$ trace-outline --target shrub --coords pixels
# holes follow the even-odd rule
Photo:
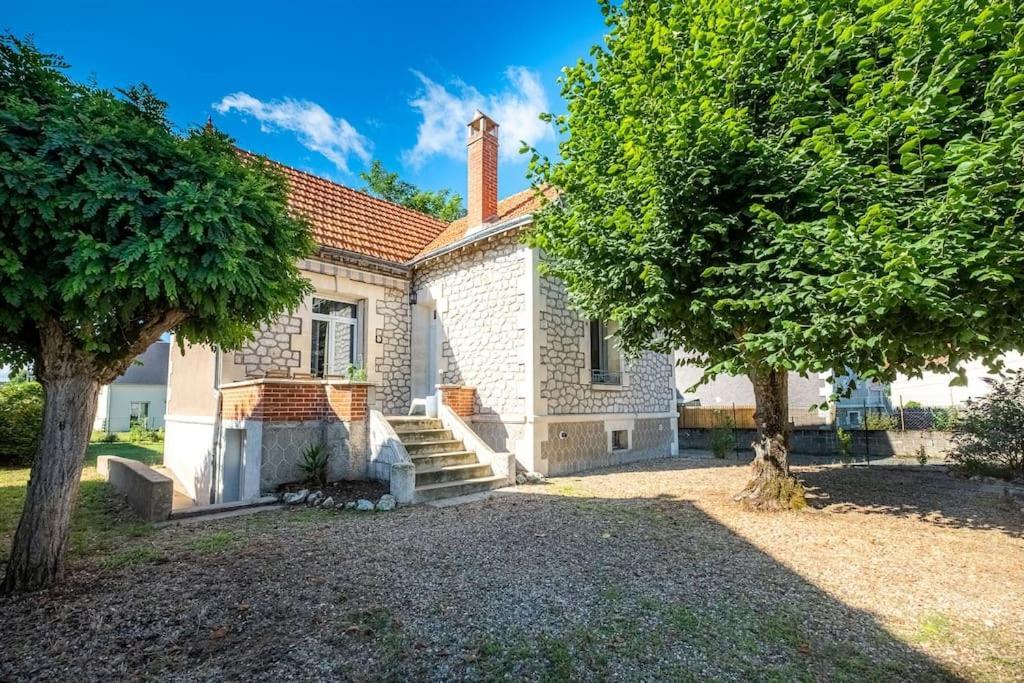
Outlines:
[[[910,409],[918,409],[922,408],[922,404],[919,401],[913,400],[906,402],[903,408]]]
[[[845,465],[850,463],[852,459],[851,455],[852,449],[852,435],[844,429],[840,428],[836,430],[837,448],[839,453],[840,461]]]
[[[730,450],[734,449],[735,445],[734,423],[731,417],[726,417],[717,426],[712,429],[711,436],[711,449],[714,457],[721,459],[725,458]]]
[[[311,485],[324,485],[327,481],[327,472],[329,456],[328,450],[320,443],[309,445],[305,450],[299,466],[304,478],[304,483]]]
[[[108,443],[115,443],[119,440],[117,434],[100,430],[97,430],[92,432],[90,439],[91,442]]]
[[[918,447],[916,454],[916,458],[918,462],[921,466],[925,466],[928,461],[928,455],[925,447],[926,446],[922,445]]]
[[[932,410],[932,428],[939,431],[950,431],[954,429],[959,419],[959,413],[955,407],[951,407],[947,409],[940,408]]]
[[[1024,373],[1013,371],[1005,381],[986,380],[993,386],[991,392],[987,395],[969,402],[961,414],[955,414],[952,422],[954,449],[949,456],[955,469],[968,476],[976,475],[995,476],[1010,479],[1024,476]]]
[[[126,438],[128,442],[133,443],[153,442],[162,441],[162,431],[148,428],[144,422],[137,421],[132,423]]]
[[[866,415],[865,424],[865,430],[878,430],[885,431],[895,429],[896,423],[894,416],[886,413],[874,413]]]
[[[29,466],[37,450],[42,426],[44,395],[42,386],[35,382],[22,381],[0,385],[0,465]]]

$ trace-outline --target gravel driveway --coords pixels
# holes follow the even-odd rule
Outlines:
[[[768,515],[742,512],[728,498],[743,485],[746,468],[714,462],[676,459],[558,479],[456,508],[405,508],[394,513],[280,511],[201,525],[165,528],[143,539],[117,569],[98,560],[79,561],[59,591],[0,600],[0,680],[147,678],[195,680],[568,679],[1020,680],[1024,671],[1024,513],[974,485],[939,473],[811,467],[796,470],[815,495],[807,512]]]

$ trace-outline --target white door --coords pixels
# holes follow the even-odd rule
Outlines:
[[[221,456],[220,480],[221,484],[217,503],[223,503],[233,502],[241,500],[243,456],[245,441],[245,429],[225,429],[223,448]]]

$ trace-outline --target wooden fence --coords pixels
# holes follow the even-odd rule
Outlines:
[[[721,426],[731,426],[741,429],[756,429],[754,418],[755,407],[746,405],[738,406],[714,407],[701,406],[681,407],[678,424],[680,428],[713,428]]]

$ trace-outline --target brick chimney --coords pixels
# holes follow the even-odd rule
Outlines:
[[[468,126],[469,130],[468,145],[468,179],[467,216],[468,226],[472,228],[492,220],[497,216],[498,188],[497,168],[498,158],[498,124],[478,110]]]

